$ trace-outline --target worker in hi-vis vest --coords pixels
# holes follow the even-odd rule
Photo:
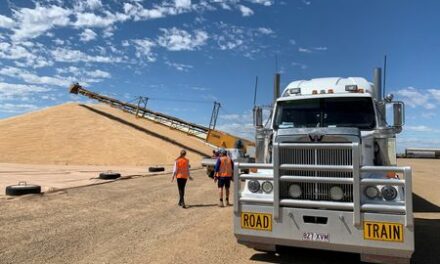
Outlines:
[[[227,151],[221,148],[220,153],[220,158],[218,158],[214,169],[215,173],[214,181],[218,183],[219,195],[219,206],[222,207],[224,206],[223,199],[223,187],[226,191],[226,205],[230,207],[229,197],[230,191],[229,193],[231,179],[233,174],[233,163],[231,159],[227,154]]]
[[[176,160],[174,165],[172,178],[171,181],[172,183],[175,177],[176,178],[179,192],[179,200],[178,205],[182,207],[183,208],[187,208],[184,201],[185,187],[188,179],[192,180],[193,179],[190,175],[189,167],[190,169],[189,160],[184,156],[186,156],[186,152],[185,150],[181,150],[180,155]]]

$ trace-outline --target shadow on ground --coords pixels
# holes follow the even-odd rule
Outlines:
[[[440,263],[440,213],[440,207],[414,193],[413,198],[414,212],[425,213],[433,213],[434,219],[415,218],[415,242],[416,248],[411,263],[424,264],[436,264]],[[298,263],[305,264],[320,263],[331,264],[360,263],[360,256],[357,254],[338,252],[297,248],[285,248],[280,254],[264,253],[259,252],[253,255],[250,259],[254,261],[258,261],[270,263]]]
[[[253,255],[250,259],[254,261],[258,261],[270,263],[291,263],[312,264],[321,263],[348,264],[359,263],[360,259],[359,254],[354,254],[337,252],[318,250],[298,248],[283,248],[280,253],[275,254],[269,253],[257,253]]]
[[[86,105],[80,104],[80,106],[93,112],[97,114],[101,115],[125,125],[152,136],[159,138],[170,143],[191,151],[196,153],[202,156],[206,156],[206,153],[203,152],[191,147],[192,146],[185,145],[173,139],[157,133],[140,126],[139,126],[128,121],[113,115],[109,113],[104,112],[94,108]]]
[[[413,202],[414,212],[419,213],[440,213],[440,207],[433,203],[420,196],[415,193],[413,193]]]
[[[187,205],[187,208],[191,208],[206,207],[214,207],[219,205],[217,204],[196,204],[192,205]]]

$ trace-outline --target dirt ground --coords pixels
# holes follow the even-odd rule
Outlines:
[[[99,166],[61,165],[45,165],[23,164],[18,164],[0,163],[0,197],[5,194],[6,186],[19,184],[17,182],[25,182],[28,184],[36,184],[41,186],[42,192],[51,192],[63,189],[104,183],[109,181],[97,178],[101,172],[119,172],[124,178],[133,177],[138,177],[156,174],[148,172],[148,167],[134,166]],[[172,171],[172,165],[167,165],[163,167],[168,173]]]
[[[193,171],[194,180],[187,185],[187,199],[188,209],[182,209],[177,206],[177,185],[170,182],[170,174],[152,177],[145,177],[118,181],[107,184],[78,188],[41,195],[31,195],[9,199],[0,197],[0,263],[355,263],[359,262],[359,256],[354,254],[297,249],[279,256],[258,252],[237,244],[232,232],[232,207],[222,208],[217,207],[216,187],[210,179],[206,177],[203,170]],[[416,243],[416,251],[413,259],[414,263],[425,263],[432,264],[440,262],[440,193],[437,188],[440,180],[437,172],[440,167],[440,160],[407,160],[399,160],[400,165],[412,164],[413,168]]]

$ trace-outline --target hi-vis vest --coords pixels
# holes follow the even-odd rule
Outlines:
[[[232,166],[232,161],[229,157],[223,156],[225,157],[220,157],[220,165],[218,173],[219,178],[220,177],[232,177],[233,173]]]
[[[189,162],[187,158],[181,157],[176,160],[176,178],[179,178],[188,179],[189,175]]]

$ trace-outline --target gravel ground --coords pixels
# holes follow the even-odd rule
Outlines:
[[[232,207],[220,208],[216,206],[217,198],[215,185],[200,170],[193,173],[195,179],[187,185],[187,203],[190,207],[185,210],[177,206],[177,188],[175,183],[170,183],[170,175],[155,176],[118,181],[107,184],[73,189],[49,194],[24,196],[11,199],[0,198],[0,263],[263,263],[357,263],[359,259],[358,255],[351,254],[300,249],[295,249],[280,256],[257,252],[237,244],[232,231]],[[435,174],[436,168],[440,168],[440,161],[401,160],[400,164],[411,164],[414,168],[414,189],[417,194],[414,201],[416,214],[416,252],[413,258],[415,263],[440,263],[440,207],[440,195],[436,189],[431,187],[437,184],[439,179]]]

